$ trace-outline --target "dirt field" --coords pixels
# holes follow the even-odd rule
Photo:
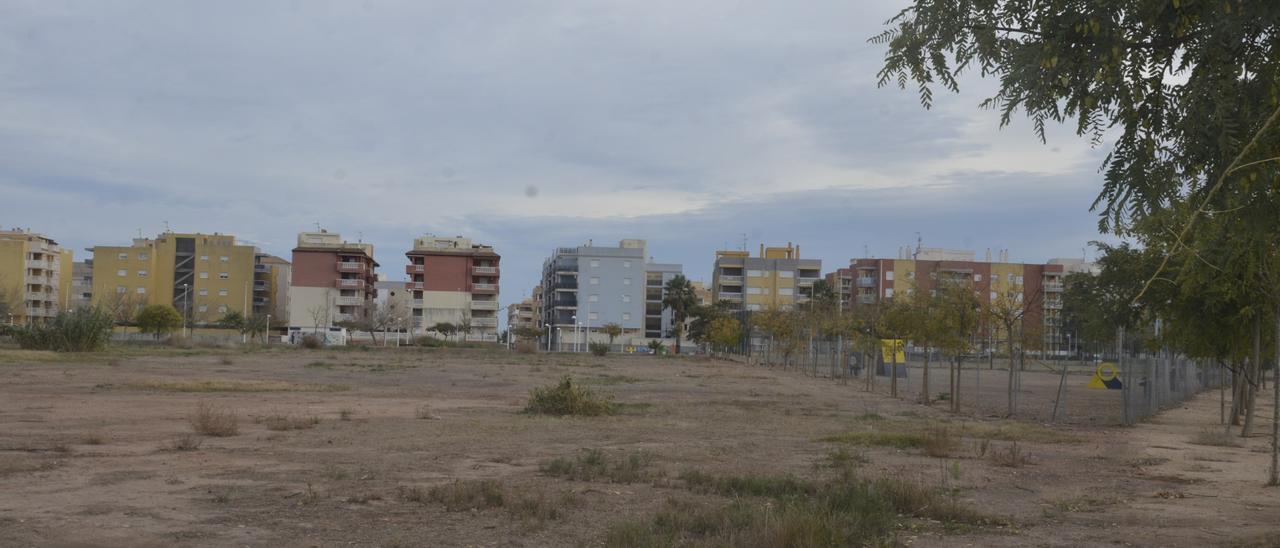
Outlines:
[[[951,419],[943,412],[823,379],[720,360],[511,354],[496,350],[288,350],[256,351],[152,349],[73,357],[0,349],[0,546],[599,546],[621,522],[642,523],[667,508],[723,508],[730,498],[688,489],[689,470],[726,476],[770,474],[822,479],[833,460],[850,460],[864,477],[894,478],[946,493],[963,507],[993,518],[987,523],[958,527],[904,515],[897,520],[892,542],[920,546],[1197,546],[1276,541],[1280,490],[1265,487],[1268,439],[1259,435],[1234,448],[1190,443],[1218,424],[1217,394],[1206,395],[1137,427],[1051,426],[983,419]],[[566,374],[621,403],[614,416],[557,418],[522,414],[530,389],[557,381]],[[643,453],[646,460],[636,477],[573,478],[547,471],[552,460],[579,458],[597,448],[606,460]],[[508,502],[458,506],[429,494],[432,487],[487,478]],[[928,457],[920,447],[873,441],[926,427],[956,437],[945,457]],[[236,436],[193,436],[190,417],[200,407],[231,412],[239,422]]]

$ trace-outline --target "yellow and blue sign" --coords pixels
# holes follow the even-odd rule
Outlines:
[[[1089,388],[1098,389],[1118,390],[1123,388],[1122,383],[1118,376],[1119,371],[1115,364],[1108,362],[1102,362],[1097,367],[1094,375],[1088,385]]]
[[[896,362],[901,364],[906,362],[905,349],[905,342],[901,339],[880,339],[883,361],[887,363]]]

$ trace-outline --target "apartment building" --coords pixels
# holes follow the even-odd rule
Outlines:
[[[726,301],[735,309],[748,310],[787,309],[812,298],[813,285],[821,276],[821,259],[801,259],[799,246],[788,243],[786,247],[767,247],[761,244],[759,256],[752,258],[747,251],[729,250],[717,251],[713,270],[712,297],[716,302]]]
[[[537,329],[537,323],[534,316],[534,302],[532,298],[527,298],[517,303],[513,303],[507,307],[507,324],[508,330],[513,332],[522,328]]]
[[[281,324],[288,322],[288,301],[292,272],[292,266],[290,262],[280,257],[259,252],[255,257],[252,313],[259,315],[269,315]]]
[[[72,309],[90,306],[92,302],[93,278],[93,261],[91,258],[83,261],[76,261],[72,263],[71,273],[70,294],[67,306]]]
[[[693,290],[696,300],[699,305],[708,305],[714,302],[712,299],[711,289],[707,287],[705,283],[701,281],[691,281],[690,284]]]
[[[835,294],[840,305],[841,310],[850,310],[854,303],[855,297],[854,276],[854,271],[849,268],[840,268],[835,271],[826,274],[824,278]]]
[[[137,238],[128,246],[93,246],[93,279],[92,302],[117,312],[117,317],[130,317],[128,312],[152,304],[172,304],[191,324],[213,323],[229,312],[234,311],[247,315],[252,313],[254,274],[257,251],[253,246],[238,244],[233,235],[165,232],[155,238]]]
[[[374,245],[365,243],[344,241],[340,234],[322,230],[298,233],[296,246],[292,251],[287,309],[289,326],[310,329],[333,327],[341,322],[359,322],[368,318],[376,295],[376,269],[379,265],[374,259]]]
[[[38,322],[57,315],[59,311],[69,308],[71,289],[73,254],[71,250],[62,248],[53,239],[30,231],[17,228],[0,232],[0,312],[0,322],[13,323]]]
[[[659,339],[666,337],[671,327],[671,313],[662,306],[665,283],[682,272],[682,265],[655,263],[648,258],[646,241],[637,239],[626,239],[619,242],[618,246],[596,246],[590,242],[585,246],[559,248],[544,262],[542,278],[541,321],[543,326],[551,326],[552,345],[571,342],[575,326],[588,332],[596,332],[604,324],[617,323],[623,328],[623,340],[640,338]]]
[[[920,248],[913,250],[907,248],[900,251],[898,259],[854,259],[849,263],[854,275],[854,306],[873,306],[897,295],[909,295],[919,292],[932,292],[947,279],[970,283],[981,302],[988,305],[1002,295],[1015,295],[1025,306],[1024,325],[1038,325],[1042,329],[1044,350],[1051,353],[1065,350],[1065,341],[1061,332],[1064,264],[1030,264],[1009,262],[1007,251],[1001,251],[993,262],[989,252],[985,260],[977,260],[973,251]]]
[[[411,292],[413,330],[421,333],[440,323],[471,326],[466,336],[469,341],[497,341],[499,318],[500,257],[491,246],[478,244],[465,237],[443,237],[425,235],[414,240],[413,249],[406,253],[409,263],[405,269],[411,280],[404,287]]]

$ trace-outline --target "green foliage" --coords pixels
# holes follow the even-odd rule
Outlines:
[[[588,346],[590,353],[596,356],[604,356],[608,354],[610,350],[610,344],[591,342]]]
[[[237,331],[241,331],[244,329],[246,322],[245,316],[239,311],[231,310],[216,322],[219,327],[227,329],[232,329]]]
[[[664,308],[672,310],[672,330],[676,340],[675,353],[680,354],[681,342],[686,320],[697,305],[697,298],[691,282],[681,274],[677,274],[665,284],[662,303]]]
[[[109,341],[114,320],[106,310],[98,307],[83,307],[70,311],[64,311],[45,322],[24,326],[15,325],[10,327],[10,334],[22,349],[49,350],[63,352],[85,352],[101,350]]]
[[[578,481],[596,481],[627,484],[647,481],[656,475],[650,466],[655,456],[646,451],[637,451],[617,455],[613,457],[598,449],[590,449],[581,452],[573,458],[558,458],[547,461],[540,465],[540,471],[546,475]]]
[[[647,346],[652,353],[656,356],[662,355],[665,350],[665,348],[662,343],[658,340],[652,340],[648,342]]]
[[[520,340],[534,340],[540,337],[542,334],[538,329],[528,326],[521,326],[511,330],[512,334]]]
[[[619,336],[623,333],[623,327],[619,324],[611,322],[601,326],[600,331],[606,334],[609,338],[609,346],[612,346],[615,338]]]
[[[183,319],[174,307],[168,304],[155,304],[144,307],[138,314],[135,321],[142,333],[153,333],[157,337],[169,333],[183,326]]]
[[[935,83],[958,92],[958,75],[967,69],[1000,79],[998,92],[981,106],[998,110],[1005,125],[1020,108],[1030,118],[1043,141],[1046,122],[1074,120],[1077,133],[1101,144],[1105,131],[1115,144],[1105,162],[1105,182],[1097,203],[1103,206],[1102,226],[1120,227],[1127,219],[1159,210],[1181,192],[1203,192],[1206,181],[1218,179],[1280,101],[1280,43],[1274,38],[1280,15],[1280,3],[1228,0],[1218,2],[1123,0],[1083,6],[1073,0],[955,2],[951,0],[917,0],[888,22],[890,28],[871,40],[889,46],[878,84],[904,87],[915,81],[924,107],[932,105]],[[1235,182],[1270,178],[1275,166],[1261,163],[1231,174]],[[1260,158],[1273,157],[1277,136],[1269,135],[1259,144]]]
[[[432,326],[429,330],[439,334],[447,338],[455,334],[458,330],[455,324],[447,322],[439,322]]]
[[[737,346],[741,338],[742,330],[740,323],[737,319],[727,316],[722,316],[713,320],[706,335],[706,342],[710,343],[713,347],[722,350],[728,350]]]
[[[614,412],[611,397],[598,395],[588,388],[574,382],[569,376],[564,376],[558,384],[532,389],[525,413],[560,416],[572,415],[587,416],[609,415]]]

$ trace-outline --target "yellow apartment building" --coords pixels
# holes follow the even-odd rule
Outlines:
[[[786,309],[811,298],[813,286],[821,277],[821,259],[800,259],[800,247],[788,243],[786,247],[768,247],[761,245],[758,257],[751,257],[747,251],[727,250],[717,251],[713,272],[712,289],[712,298],[715,302],[726,301],[736,309],[755,310]]]
[[[92,299],[94,304],[108,307],[113,310],[134,310],[150,304],[171,304],[193,324],[213,323],[232,310],[248,315],[252,313],[256,249],[252,246],[236,244],[234,236],[221,234],[185,234],[166,232],[153,239],[145,238],[134,239],[131,246],[95,246]]]
[[[0,310],[3,314],[0,322],[13,323],[26,323],[56,316],[58,312],[69,308],[71,274],[73,258],[72,250],[61,248],[56,241],[42,235],[25,230],[0,231]]]

